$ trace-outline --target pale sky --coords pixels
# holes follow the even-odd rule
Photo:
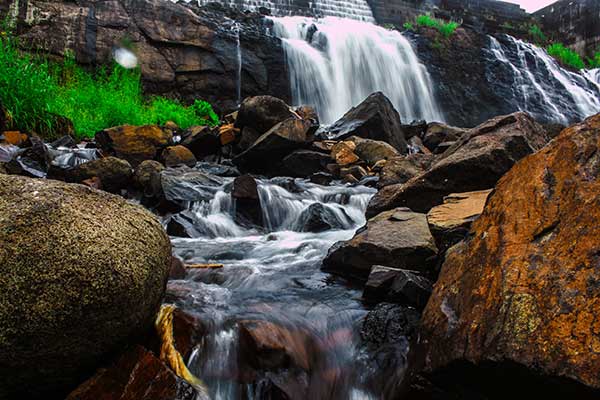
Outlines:
[[[502,0],[504,1],[518,4],[529,13],[536,11],[552,3],[556,2],[556,0]]]

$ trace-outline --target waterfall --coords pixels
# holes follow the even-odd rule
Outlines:
[[[236,21],[233,26],[233,29],[236,36],[236,59],[237,63],[236,80],[237,78],[236,87],[236,93],[237,97],[236,100],[238,107],[241,103],[241,87],[242,81],[241,83],[242,75],[242,53],[240,41],[240,24]]]
[[[485,50],[491,57],[488,69],[488,81],[496,85],[503,85],[507,87],[506,100],[513,103],[516,109],[527,112],[540,119],[564,124],[568,124],[594,114],[600,112],[600,87],[596,80],[598,76],[597,72],[589,71],[582,74],[569,71],[561,67],[554,58],[548,55],[546,51],[532,44],[524,42],[508,35],[501,35],[498,39],[489,36],[489,45]]]
[[[425,66],[420,63],[408,40],[399,33],[369,23],[332,17],[317,20],[303,17],[273,18],[272,33],[283,40],[289,70],[294,105],[311,105],[315,107],[322,122],[326,124],[333,123],[352,107],[357,105],[373,92],[382,91],[391,101],[404,121],[409,122],[413,120],[443,121],[443,116],[436,104],[430,78]]]

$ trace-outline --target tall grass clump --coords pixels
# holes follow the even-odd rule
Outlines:
[[[535,43],[542,44],[543,44],[548,41],[546,36],[538,25],[531,25],[529,30],[529,34],[532,39]]]
[[[140,69],[126,69],[115,63],[111,68],[104,67],[92,72],[88,72],[77,65],[73,56],[67,55],[63,63],[53,64],[42,58],[30,56],[19,51],[16,41],[6,32],[0,36],[0,103],[7,114],[10,128],[26,131],[35,131],[43,136],[52,130],[57,116],[67,117],[73,122],[75,133],[77,137],[93,137],[97,131],[113,126],[127,124],[137,125],[150,124],[162,124],[171,120],[184,129],[194,125],[217,125],[219,120],[210,104],[201,100],[196,100],[192,106],[184,106],[180,102],[162,97],[145,98],[142,89]]]
[[[579,54],[560,43],[555,43],[548,46],[547,49],[548,54],[552,56],[558,60],[564,65],[571,67],[575,69],[582,69],[586,67],[585,63]]]
[[[32,56],[20,54],[14,41],[5,31],[0,36],[0,102],[6,113],[9,127],[26,131],[35,130],[41,133],[52,129],[53,118],[49,111],[48,106],[56,91],[56,85],[49,72],[50,67],[47,62],[36,60]]]
[[[589,67],[593,69],[596,68],[600,68],[600,50],[596,52],[592,58],[588,58],[588,63]]]
[[[439,31],[443,36],[447,38],[451,36],[456,30],[459,26],[459,24],[453,21],[447,22],[434,18],[429,15],[422,14],[418,16],[416,20],[416,25],[424,27],[430,27],[435,29]]]

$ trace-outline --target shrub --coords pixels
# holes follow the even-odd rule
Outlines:
[[[547,47],[548,54],[552,56],[558,60],[561,64],[577,69],[581,69],[585,68],[585,64],[580,55],[574,51],[566,47],[560,43],[554,43]]]
[[[548,40],[546,36],[542,31],[540,27],[536,25],[531,25],[529,31],[529,33],[534,42],[539,43],[544,43]]]
[[[588,63],[589,67],[593,69],[596,68],[600,68],[600,50],[596,52],[592,58],[588,58]]]
[[[72,56],[67,55],[62,64],[50,64],[47,60],[20,53],[14,40],[8,33],[0,36],[0,102],[8,115],[9,127],[25,131],[35,131],[43,136],[51,133],[56,115],[69,118],[74,124],[75,132],[78,137],[92,136],[98,131],[108,127],[125,124],[139,125],[146,124],[162,124],[171,120],[184,129],[193,125],[216,125],[220,121],[209,103],[197,99],[193,106],[187,107],[176,101],[161,97],[155,97],[147,101],[142,94],[141,74],[139,69],[128,70],[116,64],[110,69],[101,68],[93,73],[84,70],[78,66]]]
[[[419,15],[416,20],[417,25],[421,26],[434,28],[440,32],[443,36],[447,38],[451,36],[455,32],[459,25],[458,23],[452,21],[448,22],[433,18],[429,15]]]
[[[414,31],[414,26],[413,24],[409,22],[405,22],[403,25],[403,28],[406,30]]]

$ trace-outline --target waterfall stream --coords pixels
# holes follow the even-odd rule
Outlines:
[[[588,71],[581,74],[560,67],[556,60],[547,54],[545,50],[507,35],[502,35],[497,38],[489,36],[489,46],[485,50],[490,56],[488,80],[498,85],[504,85],[508,87],[507,100],[513,102],[516,109],[527,112],[538,118],[564,124],[583,119],[600,111],[600,89],[597,70]]]
[[[382,91],[391,101],[404,121],[424,119],[428,121],[443,121],[443,116],[436,104],[432,84],[425,66],[420,63],[408,40],[397,31],[389,30],[369,23],[332,17],[317,20],[303,17],[273,18],[272,33],[283,40],[289,71],[294,105],[311,105],[315,107],[322,122],[326,124],[333,123],[352,107],[357,105],[373,92]]]
[[[198,225],[203,225],[204,236],[192,239],[172,238],[174,253],[189,263],[223,263],[223,270],[191,270],[185,280],[171,280],[168,286],[168,299],[187,311],[200,317],[209,331],[188,362],[190,369],[207,383],[213,400],[253,399],[258,400],[270,398],[266,388],[271,381],[283,386],[300,381],[308,388],[307,399],[376,399],[381,397],[368,384],[376,368],[370,369],[359,336],[361,320],[367,312],[360,300],[361,294],[346,283],[320,271],[320,265],[329,248],[337,241],[351,238],[355,230],[365,223],[364,211],[375,189],[340,185],[322,186],[298,179],[278,178],[257,181],[266,229],[260,232],[237,225],[233,217],[237,205],[230,199],[231,178],[225,178],[225,182],[210,201],[192,204],[189,208],[196,216]],[[269,321],[289,333],[286,346],[300,341],[300,352],[309,352],[310,366],[308,372],[290,377],[291,371],[275,371],[259,378],[259,383],[243,383],[249,368],[243,357],[245,349],[239,349],[239,325],[244,321]],[[331,210],[342,223],[342,229],[315,233],[301,232],[298,225],[303,211],[316,202]]]

